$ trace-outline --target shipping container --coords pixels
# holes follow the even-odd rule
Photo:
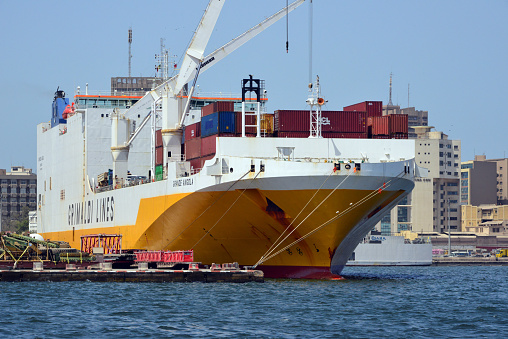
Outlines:
[[[195,139],[187,140],[185,143],[185,159],[189,160],[201,157],[201,139],[199,138],[193,138]]]
[[[355,133],[367,133],[367,116],[365,112],[343,111],[322,111],[322,123],[321,128],[322,132],[332,132]]]
[[[190,159],[195,159],[201,157],[201,138],[195,138],[191,140],[187,140],[185,143],[185,159],[189,160]]]
[[[389,114],[390,120],[390,132],[393,133],[408,133],[408,115],[406,114],[391,114],[390,116]]]
[[[242,112],[235,112],[236,118],[235,124],[236,130],[236,134],[241,136],[242,132]],[[246,125],[255,125],[256,123],[256,116],[254,115],[245,115]],[[246,134],[252,134],[252,133],[256,134],[257,132],[257,128],[255,127],[246,127]],[[255,112],[245,112],[251,114]]]
[[[235,134],[235,112],[217,112],[206,116],[202,118],[201,123],[201,137],[207,137],[211,135],[222,134],[226,134],[228,133]]]
[[[155,166],[155,180],[158,181],[163,180],[163,165],[159,165]]]
[[[200,139],[201,143],[201,152],[202,156],[205,156],[214,155],[216,151],[216,143],[217,135],[211,135],[213,136],[203,137]]]
[[[161,131],[162,131],[160,128],[158,131],[157,129],[155,133],[156,137],[155,144],[156,147],[163,146],[162,134]]]
[[[372,135],[372,139],[390,139],[390,136],[388,135]]]
[[[274,112],[274,130],[280,132],[301,132],[310,131],[310,110],[279,110]]]
[[[234,111],[234,102],[226,101],[218,101],[202,107],[201,111],[201,115],[202,117],[218,112],[224,111],[229,112]]]
[[[379,117],[369,117],[368,120],[368,124],[370,128],[371,126],[370,132],[371,130],[372,135],[389,135],[390,133],[390,116],[383,116]]]
[[[366,112],[368,117],[381,116],[382,116],[382,101],[367,101],[344,107],[343,110],[346,111],[359,111]]]
[[[322,119],[321,130],[328,132],[367,133],[367,115],[365,112],[343,111],[321,111]],[[306,132],[310,131],[310,111],[304,110],[280,110],[275,112],[274,123],[274,130],[280,132]]]
[[[186,126],[185,127],[185,133],[184,133],[186,141],[191,140],[195,138],[200,137],[200,128],[201,124],[202,123],[198,122],[197,123]]]
[[[163,163],[163,147],[161,146],[155,148],[155,165],[162,165]]]

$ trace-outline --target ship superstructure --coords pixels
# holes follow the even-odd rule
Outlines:
[[[61,124],[43,123],[37,126],[38,180],[38,232],[53,240],[67,241],[73,246],[79,246],[81,236],[89,234],[122,234],[123,248],[156,250],[194,249],[195,260],[208,264],[215,262],[237,262],[241,265],[257,265],[270,277],[321,278],[340,273],[350,255],[358,243],[386,212],[412,190],[414,177],[426,174],[414,163],[414,140],[393,140],[323,138],[316,134],[311,138],[261,137],[261,104],[255,105],[255,137],[238,137],[224,133],[214,134],[211,154],[194,166],[185,156],[184,128],[205,119],[201,111],[191,109],[191,98],[197,101],[199,97],[193,95],[195,84],[187,85],[192,79],[303,1],[298,1],[206,57],[203,52],[224,1],[211,0],[182,64],[180,73],[140,98],[133,96],[133,106],[111,107],[96,105],[78,105],[69,112]],[[248,128],[248,112],[242,107],[241,119],[243,128]],[[88,98],[76,97],[79,102]],[[113,96],[102,99],[117,100]]]

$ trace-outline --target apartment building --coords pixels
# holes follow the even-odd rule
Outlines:
[[[474,160],[463,162],[461,164],[461,205],[467,205],[478,206],[484,204],[497,204],[498,198],[498,185],[497,166],[496,162],[486,161],[486,155],[477,155]]]
[[[10,167],[12,171],[8,172],[4,169],[0,169],[0,179],[1,219],[2,221],[9,220],[13,213],[18,213],[22,211],[23,207],[29,207],[30,210],[36,210],[36,203],[37,193],[36,189],[37,185],[37,176],[33,173],[31,169],[24,168],[23,166]],[[0,231],[1,229],[1,220],[0,222]]]
[[[415,158],[417,165],[429,169],[428,178],[415,178],[415,188],[404,200],[382,219],[378,227],[383,234],[405,230],[410,230],[421,233],[439,232],[440,233],[447,232],[449,227],[452,232],[460,230],[460,182],[461,145],[459,140],[450,140],[444,132],[430,131],[435,127],[429,126],[414,126],[416,138],[415,143]]]

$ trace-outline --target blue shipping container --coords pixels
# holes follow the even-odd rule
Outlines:
[[[201,122],[201,137],[205,137],[210,136],[216,134],[229,134],[227,133],[235,134],[235,112],[216,112],[202,117]]]

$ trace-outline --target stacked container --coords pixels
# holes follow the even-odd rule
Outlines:
[[[357,111],[366,112],[368,117],[373,117],[382,116],[382,101],[366,101],[360,103],[344,107],[344,111]]]
[[[201,116],[203,117],[217,112],[224,111],[234,111],[234,102],[218,101],[217,101],[201,108]]]
[[[367,138],[367,116],[366,112],[345,111],[321,111],[322,123],[321,128],[323,137],[338,138],[342,137],[347,138],[351,137],[356,138]],[[308,137],[310,133],[310,111],[306,110],[280,110],[275,112],[274,121],[274,131],[278,133],[277,135],[281,137]]]
[[[155,131],[155,137],[155,180],[159,181],[163,179],[163,149],[162,134],[160,129]]]

